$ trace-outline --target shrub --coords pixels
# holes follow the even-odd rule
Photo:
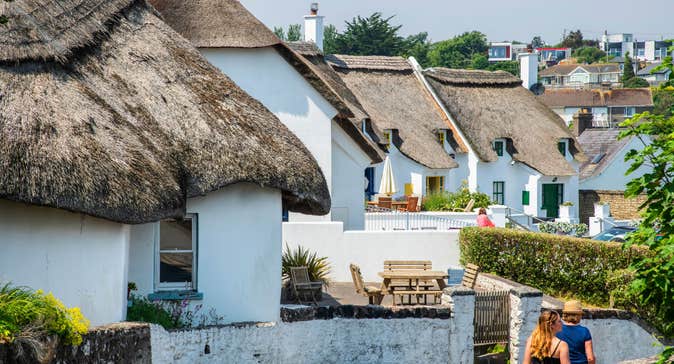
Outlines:
[[[422,202],[422,209],[428,211],[448,211],[456,209],[463,209],[469,202],[472,198],[474,201],[474,208],[486,208],[493,202],[487,194],[476,192],[471,193],[467,186],[464,182],[457,192],[444,192],[432,194],[425,197]]]
[[[9,284],[6,284],[0,288],[0,344],[12,344],[15,348],[17,353],[28,361],[43,360],[48,356],[47,352],[49,347],[56,344],[55,336],[63,343],[69,345],[79,345],[82,341],[82,335],[88,331],[89,322],[81,313],[79,307],[68,308],[50,292],[46,294],[40,290],[34,291],[25,287],[14,287]]]
[[[560,296],[574,296],[582,300],[599,305],[608,305],[609,295],[606,289],[607,278],[610,272],[628,267],[634,258],[647,254],[643,247],[633,247],[623,251],[621,244],[600,242],[590,240],[550,234],[526,232],[506,229],[463,228],[460,235],[461,258],[463,262],[469,262],[479,265],[481,269],[521,283],[535,287],[549,294]]]
[[[585,223],[573,224],[566,222],[543,222],[538,225],[539,230],[544,233],[570,235],[572,232],[575,237],[581,237],[585,235],[588,231],[588,227]]]
[[[302,246],[298,246],[292,251],[287,244],[286,245],[282,257],[282,279],[286,280],[290,280],[290,268],[306,266],[308,270],[309,277],[311,281],[320,281],[327,286],[329,285],[329,274],[331,269],[327,257],[318,257],[316,252],[312,253],[307,249],[303,248]]]
[[[132,304],[127,311],[127,321],[152,323],[160,325],[166,329],[175,329],[191,327],[204,327],[210,325],[216,325],[222,323],[224,317],[218,316],[216,312],[213,308],[206,312],[202,311],[203,306],[199,304],[191,306],[189,300],[159,300],[151,301],[144,297],[137,295],[131,295]]]

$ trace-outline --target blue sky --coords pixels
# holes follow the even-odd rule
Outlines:
[[[605,29],[612,33],[633,33],[638,40],[674,38],[674,22],[667,16],[674,13],[674,0],[611,1],[607,0],[565,0],[561,1],[539,0],[473,0],[469,1],[441,0],[412,1],[408,0],[319,0],[320,15],[325,15],[326,24],[335,24],[341,31],[344,27],[344,22],[358,15],[367,16],[378,10],[386,16],[396,15],[392,23],[404,25],[400,32],[404,35],[427,31],[433,41],[446,39],[465,31],[478,30],[486,34],[489,41],[516,40],[529,42],[534,35],[540,35],[547,43],[558,43],[564,31],[580,29],[586,38],[599,38]],[[269,27],[303,22],[302,16],[307,14],[311,1],[295,0],[240,0],[251,12]]]

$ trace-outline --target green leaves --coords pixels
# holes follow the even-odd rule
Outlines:
[[[327,286],[329,286],[329,275],[331,268],[329,263],[326,257],[318,257],[316,252],[312,253],[308,250],[298,245],[296,249],[290,250],[289,246],[286,243],[282,257],[282,279],[290,279],[290,268],[306,266],[308,270],[309,277],[311,281],[321,281]]]
[[[384,19],[381,13],[376,12],[365,18],[358,16],[351,21],[346,21],[346,29],[342,34],[338,34],[334,40],[335,46],[334,53],[354,55],[372,55],[391,56],[400,55],[403,51],[404,39],[397,34],[402,25],[392,25],[390,22],[394,15]]]

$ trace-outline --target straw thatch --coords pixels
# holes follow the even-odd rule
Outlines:
[[[149,0],[160,11],[166,22],[198,48],[254,48],[273,47],[298,73],[304,77],[311,86],[339,112],[335,120],[340,127],[350,136],[371,159],[372,164],[383,161],[381,153],[362,133],[358,127],[354,128],[347,120],[361,115],[354,115],[352,110],[332,88],[322,74],[313,64],[296,52],[293,48],[282,42],[262,23],[236,0]],[[208,36],[212,37],[210,41],[205,40]],[[200,21],[202,17],[206,17],[206,21]]]
[[[97,42],[86,49],[69,50],[58,54],[71,56],[62,63],[44,60],[41,54],[27,60],[20,51],[30,38],[20,39],[4,53],[17,55],[0,66],[0,193],[0,198],[69,210],[124,223],[141,223],[183,215],[187,198],[202,195],[234,183],[247,182],[281,190],[287,206],[294,211],[320,214],[329,211],[330,201],[327,186],[316,162],[300,141],[266,109],[200,56],[192,46],[160,20],[143,1],[137,1],[107,18],[95,15],[97,0],[82,0],[80,6],[105,25],[95,35],[72,33]],[[30,19],[44,19],[44,24],[57,23],[43,7],[34,8],[30,0],[17,0],[2,4],[12,14],[22,13],[32,18],[14,20],[34,27],[28,34],[49,34],[49,29]]]
[[[255,17],[237,0],[148,0],[152,5],[160,12],[167,24],[190,41],[198,48],[258,48],[271,46],[282,43],[280,39]]]
[[[583,153],[579,150],[577,142],[559,116],[543,104],[530,92],[521,86],[521,80],[503,71],[453,70],[435,67],[424,72],[431,86],[436,92],[480,159],[489,162],[496,161],[498,157],[492,147],[493,140],[504,137],[508,142],[508,148],[514,160],[521,162],[546,175],[555,176],[575,175],[576,171],[557,150],[557,142],[564,137],[570,140],[570,149],[576,160],[585,160]]]
[[[356,97],[366,112],[370,115],[372,122],[380,130],[391,129],[397,131],[393,137],[393,142],[402,153],[417,162],[429,168],[440,169],[454,168],[459,166],[448,154],[440,143],[438,134],[440,130],[449,129],[438,106],[424,87],[420,80],[416,77],[410,64],[402,57],[354,56],[331,55],[325,58]]]

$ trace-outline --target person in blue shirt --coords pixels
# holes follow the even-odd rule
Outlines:
[[[569,348],[569,356],[571,364],[595,364],[595,358],[592,343],[592,338],[589,330],[580,324],[581,319],[583,314],[582,307],[579,301],[573,300],[565,303],[562,313],[563,326],[561,331],[556,334],[557,338],[567,343]]]

